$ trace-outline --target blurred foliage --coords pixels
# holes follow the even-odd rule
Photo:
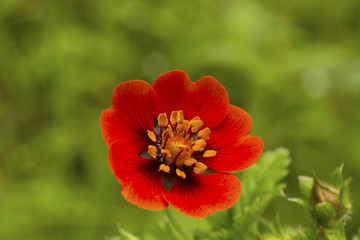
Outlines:
[[[261,136],[267,149],[283,146],[291,150],[293,161],[286,179],[286,194],[293,196],[298,194],[296,177],[301,174],[311,175],[314,168],[320,178],[344,162],[346,176],[354,176],[351,189],[359,189],[360,185],[356,178],[360,169],[360,113],[358,109],[360,105],[360,32],[360,1],[322,1],[318,0],[292,1],[279,0],[271,1],[224,1],[102,0],[0,0],[0,239],[102,239],[104,235],[117,234],[115,223],[119,217],[123,227],[136,235],[162,216],[163,212],[151,212],[139,209],[125,202],[120,193],[120,186],[107,168],[107,150],[100,133],[99,124],[100,113],[110,105],[112,91],[118,83],[134,79],[142,79],[151,83],[158,75],[173,69],[185,70],[193,81],[204,75],[213,75],[228,89],[231,103],[247,110],[253,119],[253,135]],[[282,198],[273,202],[263,216],[269,218],[279,211],[281,221],[290,224],[309,221],[306,212],[295,209]],[[356,235],[360,220],[360,214],[355,214],[347,226],[348,236]],[[187,224],[205,229],[209,227],[206,222],[179,216]],[[360,191],[350,192],[355,213],[360,211]]]
[[[303,197],[287,199],[298,204],[308,212],[312,219],[304,227],[284,226],[280,223],[279,216],[267,221],[260,217],[272,199],[277,196],[285,196],[282,191],[284,186],[281,182],[286,175],[289,162],[289,152],[285,149],[280,148],[274,151],[268,151],[262,155],[255,166],[239,176],[242,181],[242,187],[246,190],[243,197],[231,208],[225,211],[215,213],[206,219],[210,222],[210,229],[205,230],[197,229],[184,230],[168,208],[166,211],[168,218],[159,220],[160,228],[148,230],[142,239],[151,240],[155,239],[174,240],[232,240],[236,239],[249,240],[331,240],[346,240],[345,227],[351,211],[351,205],[349,201],[349,178],[343,181],[342,172],[342,166],[336,169],[332,176],[330,183],[320,180],[316,176],[312,178],[302,176],[299,180],[299,184]],[[113,240],[134,240],[139,239],[119,228],[120,235]],[[352,240],[356,240],[358,236],[353,236]],[[269,166],[272,166],[272,171],[268,171]]]

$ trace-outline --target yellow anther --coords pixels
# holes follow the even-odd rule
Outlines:
[[[168,125],[168,121],[166,113],[162,113],[158,115],[158,119],[157,117],[159,127],[166,127]]]
[[[167,156],[168,157],[172,157],[172,156],[169,150],[167,149],[161,149],[161,153]]]
[[[203,157],[212,157],[216,156],[217,152],[218,151],[212,150],[208,150],[204,152]]]
[[[180,177],[184,179],[186,178],[186,174],[184,172],[177,168],[176,170],[176,174]]]
[[[161,164],[159,167],[159,171],[164,171],[162,172],[169,173],[170,171],[170,167],[169,166],[165,164]]]
[[[207,141],[210,135],[211,131],[207,126],[206,128],[205,128],[198,132],[197,136],[199,137],[197,138],[204,139],[206,142],[206,139]]]
[[[183,132],[187,131],[188,127],[188,121],[184,120],[186,121],[183,121],[183,123],[180,123],[177,127],[178,130]]]
[[[207,166],[204,164],[200,162],[197,162],[195,165],[194,169],[193,167],[193,172],[197,174],[200,174],[205,173],[206,169],[207,171]]]
[[[198,139],[198,141],[197,139],[192,147],[192,150],[195,151],[201,151],[205,149],[203,148],[207,145],[206,144],[205,140],[201,139]]]
[[[182,124],[184,121],[183,111],[181,109],[179,112],[178,110],[177,122],[180,124]]]
[[[173,126],[175,126],[178,121],[178,111],[172,111],[170,118],[170,121]]]
[[[196,162],[197,164],[197,160],[193,158],[192,158],[185,160],[184,164],[187,166],[191,166],[195,164]]]
[[[203,125],[203,121],[199,120],[192,120],[190,121],[191,131],[194,133],[200,130],[200,129]]]
[[[156,136],[154,132],[149,130],[147,130],[148,137],[154,142],[156,142]]]
[[[157,156],[157,148],[155,146],[151,145],[149,145],[148,148],[148,153],[152,158],[156,158]]]

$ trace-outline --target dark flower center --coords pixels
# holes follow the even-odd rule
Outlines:
[[[151,157],[159,162],[159,171],[180,177],[185,179],[188,172],[191,171],[197,174],[203,174],[207,171],[207,166],[196,159],[200,156],[205,157],[212,157],[216,155],[216,150],[205,150],[206,142],[209,138],[211,131],[207,127],[200,130],[203,126],[203,122],[199,117],[195,117],[191,120],[184,120],[183,111],[172,111],[170,118],[168,119],[166,113],[161,113],[154,122],[154,128],[155,132],[147,130],[147,134],[154,144],[148,145],[148,153]]]

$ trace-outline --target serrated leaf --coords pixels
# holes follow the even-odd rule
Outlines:
[[[256,198],[252,204],[244,207],[243,213],[239,213],[235,216],[234,221],[233,228],[235,233],[236,233],[240,236],[245,236],[256,221],[268,205],[271,200],[274,196],[272,194],[268,194],[260,198]]]
[[[245,171],[241,177],[242,187],[242,192],[239,203],[239,212],[235,214],[233,228],[235,233],[236,233],[240,236],[244,237],[267,207],[273,197],[281,195],[284,185],[278,183],[287,173],[287,168],[290,162],[289,157],[288,159],[289,153],[287,149],[282,148],[277,149],[277,150],[264,153],[257,164]]]
[[[280,225],[279,219],[279,215],[277,215],[273,223],[273,224],[267,222],[262,219],[258,222],[258,233],[261,235],[257,238],[262,239],[267,239],[265,240],[272,239],[290,240],[294,238],[291,238],[286,234],[284,234],[282,229]]]
[[[241,177],[242,187],[242,193],[240,199],[240,204],[244,207],[249,205],[254,202],[255,198],[261,198],[270,193],[276,196],[281,195],[281,188],[278,187],[278,182],[286,176],[288,172],[287,168],[290,162],[289,157],[289,151],[283,148],[280,148],[273,151],[269,151],[264,153],[263,154],[255,165],[246,170]]]

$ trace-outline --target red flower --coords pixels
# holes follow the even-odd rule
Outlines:
[[[191,82],[187,75],[181,71],[170,71],[158,77],[151,86],[143,81],[135,80],[119,84],[113,92],[111,107],[103,112],[101,118],[101,128],[104,140],[109,149],[108,158],[110,168],[118,181],[122,186],[122,194],[127,201],[141,208],[152,210],[163,210],[169,205],[185,215],[198,218],[206,217],[217,211],[224,210],[233,206],[240,196],[241,186],[238,178],[230,173],[244,170],[257,162],[262,150],[263,142],[257,137],[250,137],[252,122],[250,116],[243,110],[230,104],[226,90],[213,77],[203,76],[197,83]]]

